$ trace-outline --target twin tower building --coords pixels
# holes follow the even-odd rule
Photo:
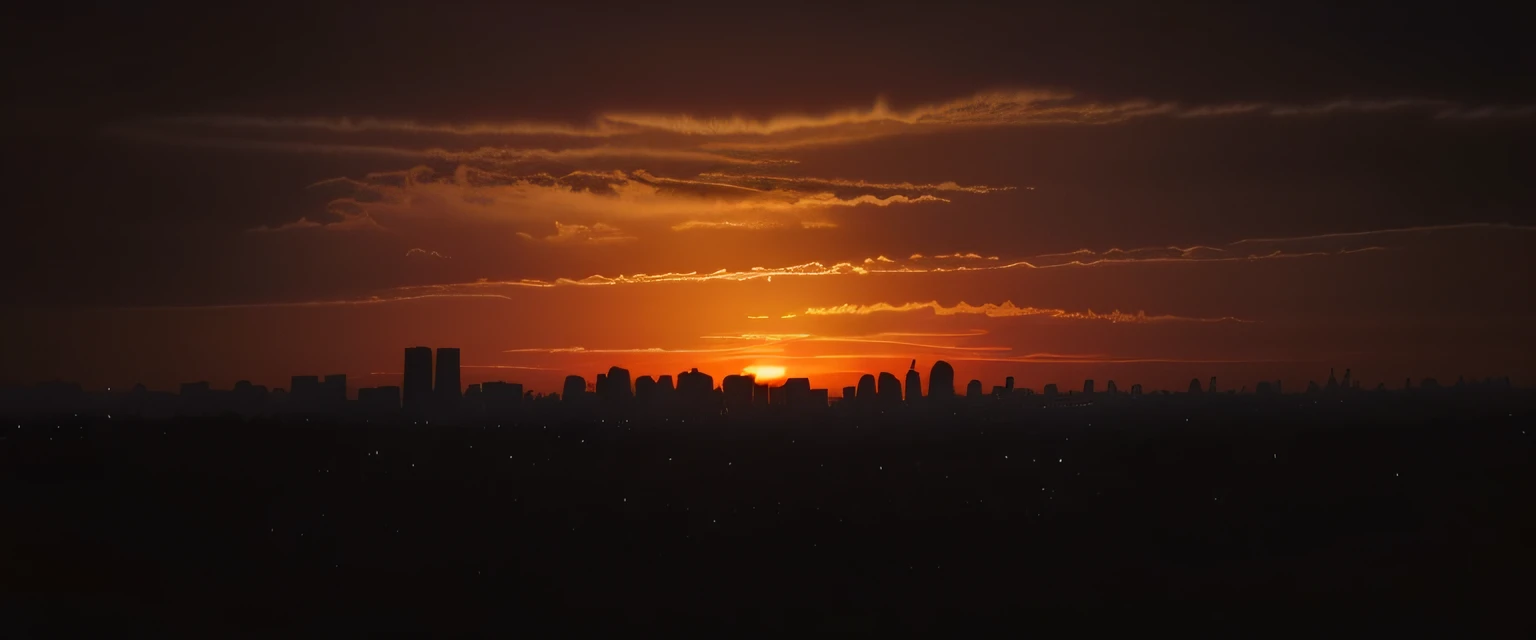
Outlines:
[[[402,409],[408,417],[423,418],[435,415],[451,415],[457,411],[463,398],[460,373],[460,350],[456,348],[437,348],[436,353],[436,366],[434,371],[433,350],[427,346],[405,348],[402,400]]]

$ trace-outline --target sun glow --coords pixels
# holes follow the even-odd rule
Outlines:
[[[786,370],[784,366],[770,365],[755,365],[744,367],[743,373],[753,375],[758,382],[764,382],[782,379],[786,374]]]

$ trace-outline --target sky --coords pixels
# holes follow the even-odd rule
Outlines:
[[[1398,389],[1405,379],[1507,376],[1528,385],[1535,375],[1536,249],[1536,50],[1506,10],[1459,5],[1455,12],[1326,3],[1251,7],[920,4],[558,7],[514,4],[271,3],[188,8],[136,3],[87,11],[50,7],[7,8],[6,40],[15,44],[2,114],[8,200],[0,383],[69,379],[96,388],[246,380],[281,388],[291,375],[347,373],[351,387],[399,384],[405,346],[461,347],[465,383],[502,379],[556,392],[563,377],[625,366],[638,377],[697,369],[721,376],[772,366],[838,394],[861,374],[953,363],[958,381],[1077,388],[1085,378],[1173,390],[1216,375],[1225,389],[1278,379],[1290,390],[1349,367],[1356,378]]]

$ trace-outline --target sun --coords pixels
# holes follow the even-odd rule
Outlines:
[[[753,375],[757,382],[761,383],[781,379],[785,377],[786,373],[785,367],[776,365],[752,365],[744,368],[743,373]]]

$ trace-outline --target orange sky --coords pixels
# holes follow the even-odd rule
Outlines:
[[[862,374],[951,361],[961,382],[1080,385],[1085,377],[1175,390],[1215,374],[1231,389],[1280,378],[1293,390],[1337,367],[1396,388],[1406,378],[1536,374],[1529,275],[1536,272],[1536,190],[1529,181],[1535,111],[1519,91],[1501,91],[1455,51],[1436,58],[1459,73],[1398,72],[1393,59],[1318,40],[1282,56],[1246,41],[1296,46],[1282,31],[1227,41],[1231,57],[1190,56],[1175,42],[1131,37],[1117,21],[1089,56],[1040,22],[942,18],[873,31],[828,15],[825,24],[782,25],[784,16],[761,16],[729,33],[598,17],[581,29],[479,38],[469,35],[502,23],[440,16],[381,17],[368,30],[393,46],[366,49],[350,31],[315,41],[294,34],[294,54],[197,41],[219,74],[191,65],[179,39],[150,37],[133,71],[68,58],[76,85],[37,75],[35,130],[5,153],[38,177],[14,188],[23,225],[6,255],[10,322],[0,383],[66,378],[97,387],[207,380],[222,388],[242,379],[285,387],[289,375],[347,373],[355,387],[397,383],[405,346],[461,347],[465,383],[507,379],[552,392],[570,372],[589,377],[617,363],[640,377],[700,368],[720,378],[750,366],[777,367],[837,392]],[[783,42],[783,33],[820,34],[792,52],[740,44]],[[625,52],[600,65],[581,54],[606,47]],[[1223,61],[1268,73],[1249,83]],[[1325,50],[1331,65],[1306,63]]]

